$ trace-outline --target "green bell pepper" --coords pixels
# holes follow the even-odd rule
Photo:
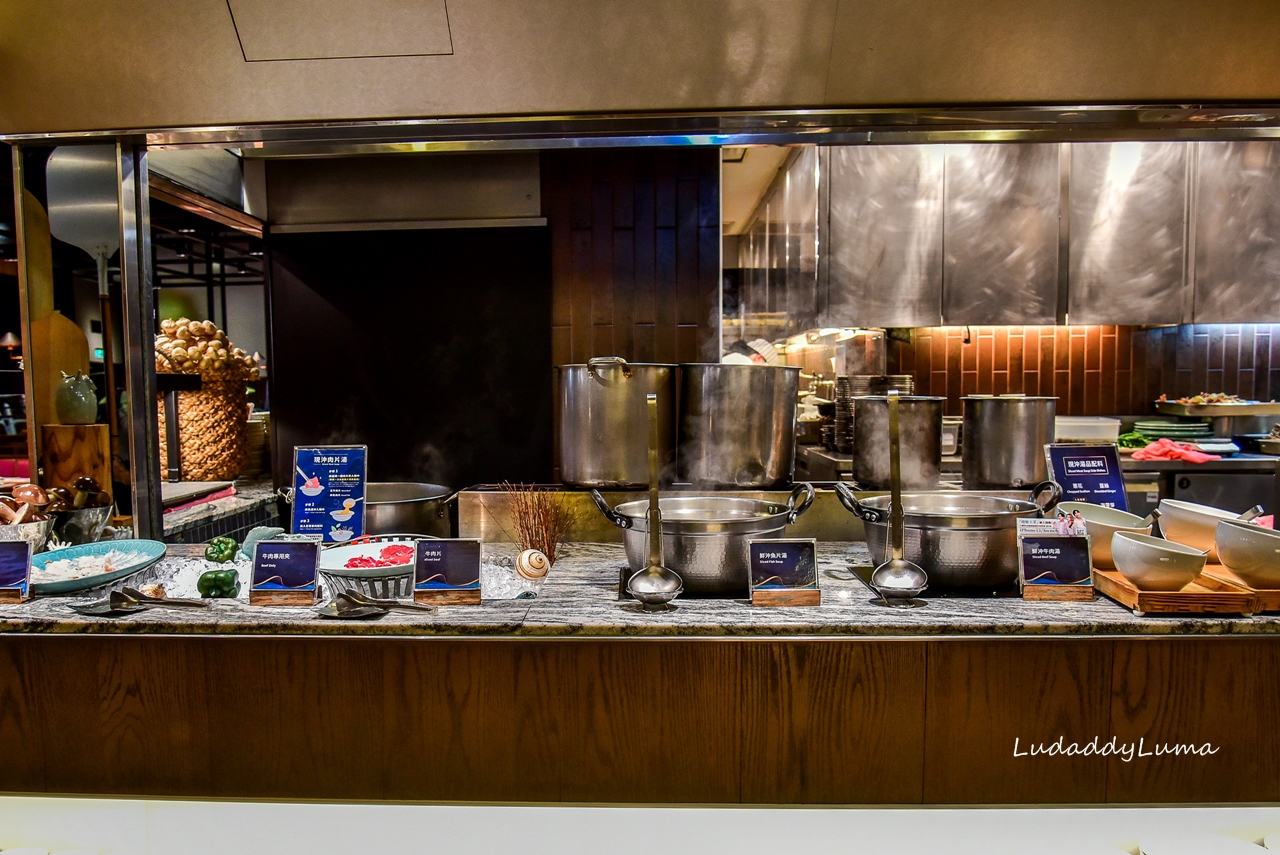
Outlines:
[[[207,546],[204,555],[205,559],[217,563],[226,563],[234,560],[238,547],[237,543],[232,537],[220,536],[212,539]]]
[[[197,588],[201,598],[234,598],[240,591],[240,584],[238,571],[234,569],[209,570],[200,576],[197,583]]]

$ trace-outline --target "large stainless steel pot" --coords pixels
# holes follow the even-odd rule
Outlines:
[[[1006,586],[1016,581],[1018,570],[1016,521],[1020,518],[1038,517],[1055,507],[1061,496],[1060,486],[1048,480],[1033,488],[1028,501],[943,492],[904,494],[905,558],[921,566],[928,574],[930,586],[946,588]],[[838,482],[834,487],[843,506],[863,520],[872,561],[877,564],[887,559],[889,553],[888,532],[890,497],[886,495],[859,500],[846,483]]]
[[[679,464],[680,479],[701,488],[712,487],[772,488],[790,485],[794,470],[797,401],[800,368],[759,365],[682,364]]]
[[[440,485],[416,482],[369,482],[366,487],[365,534],[421,534],[447,538],[452,536],[452,524],[448,506],[456,494],[448,488]]]
[[[796,485],[786,504],[746,498],[699,496],[669,496],[658,500],[662,516],[663,564],[682,576],[685,594],[743,596],[749,589],[749,540],[779,537],[787,525],[791,524],[811,506],[815,495],[811,484]],[[598,492],[593,490],[591,495],[601,512],[624,532],[624,543],[630,569],[637,571],[648,565],[648,499],[624,503],[612,509]]]
[[[590,360],[586,365],[559,365],[557,398],[561,481],[569,485],[616,489],[645,486],[648,482],[646,396],[652,393],[658,397],[660,460],[665,470],[675,460],[675,418],[676,366],[669,364],[631,364],[618,357],[603,357]]]
[[[937,486],[940,476],[943,408],[946,399],[938,396],[899,396],[901,480],[903,488],[911,490],[931,489]],[[884,396],[862,396],[854,398],[854,444],[852,470],[854,480],[865,490],[882,490],[890,487],[889,432],[888,398]]]
[[[1042,482],[1049,477],[1044,446],[1054,441],[1057,397],[993,396],[967,396],[963,398],[963,420],[962,476],[964,488],[968,490],[1019,488]]]

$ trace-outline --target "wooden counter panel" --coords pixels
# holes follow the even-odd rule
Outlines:
[[[838,804],[919,804],[924,758],[924,726],[925,642],[853,642],[837,644],[822,641],[762,642],[743,646],[744,749],[742,801],[747,803]]]
[[[738,802],[741,794],[742,740],[741,645],[729,642],[603,640],[569,642],[561,646],[559,713],[563,716],[561,797],[566,801],[677,802]]]
[[[813,804],[989,804],[1280,801],[1280,638],[1072,639],[530,639],[0,635],[0,791],[184,797],[454,801]],[[1013,742],[1088,741],[1093,738],[1220,744],[1215,757],[1145,757],[1132,762],[1088,757],[1013,757]]]
[[[1111,696],[1112,730],[1122,743],[1143,740],[1143,751],[1154,751],[1155,744],[1211,744],[1220,750],[1212,756],[1167,755],[1108,761],[1108,800],[1120,802],[1181,802],[1280,801],[1280,641],[1269,639],[1189,639],[1171,643],[1150,643],[1145,640],[1116,641]]]
[[[1051,639],[950,640],[929,642],[924,783],[924,803],[941,804],[1096,803],[1106,799],[1106,763],[1094,757],[1014,756],[1015,737],[1021,752],[1031,743],[1051,743],[1064,735],[1066,743],[1108,734],[1112,644],[1111,640]]]

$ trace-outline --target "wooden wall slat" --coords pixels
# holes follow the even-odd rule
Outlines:
[[[570,358],[577,363],[595,356],[618,355],[633,361],[718,360],[719,264],[719,149],[686,149],[559,151],[543,153],[542,205],[553,235],[553,326],[568,328]],[[563,350],[555,348],[554,359],[562,359]]]

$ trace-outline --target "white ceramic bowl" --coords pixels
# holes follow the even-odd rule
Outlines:
[[[1254,589],[1271,589],[1280,588],[1280,532],[1249,523],[1236,520],[1223,520],[1218,523],[1216,533],[1217,553],[1222,563]]]
[[[1114,534],[1111,545],[1112,556],[1120,573],[1140,590],[1155,591],[1178,591],[1195,579],[1203,569],[1206,562],[1206,553],[1188,546],[1138,533],[1120,531]]]
[[[1217,523],[1224,519],[1238,519],[1238,513],[1178,500],[1164,499],[1158,504],[1162,515],[1159,521],[1160,531],[1168,540],[1183,544],[1208,553],[1208,562],[1217,564],[1218,558],[1215,546]]]
[[[1120,510],[1083,502],[1062,502],[1055,508],[1069,514],[1078,510],[1085,521],[1087,531],[1091,539],[1091,553],[1094,565],[1101,569],[1114,569],[1115,565],[1112,557],[1111,548],[1112,537],[1116,531],[1127,531],[1147,534],[1151,534],[1151,525],[1139,526],[1143,518]]]

